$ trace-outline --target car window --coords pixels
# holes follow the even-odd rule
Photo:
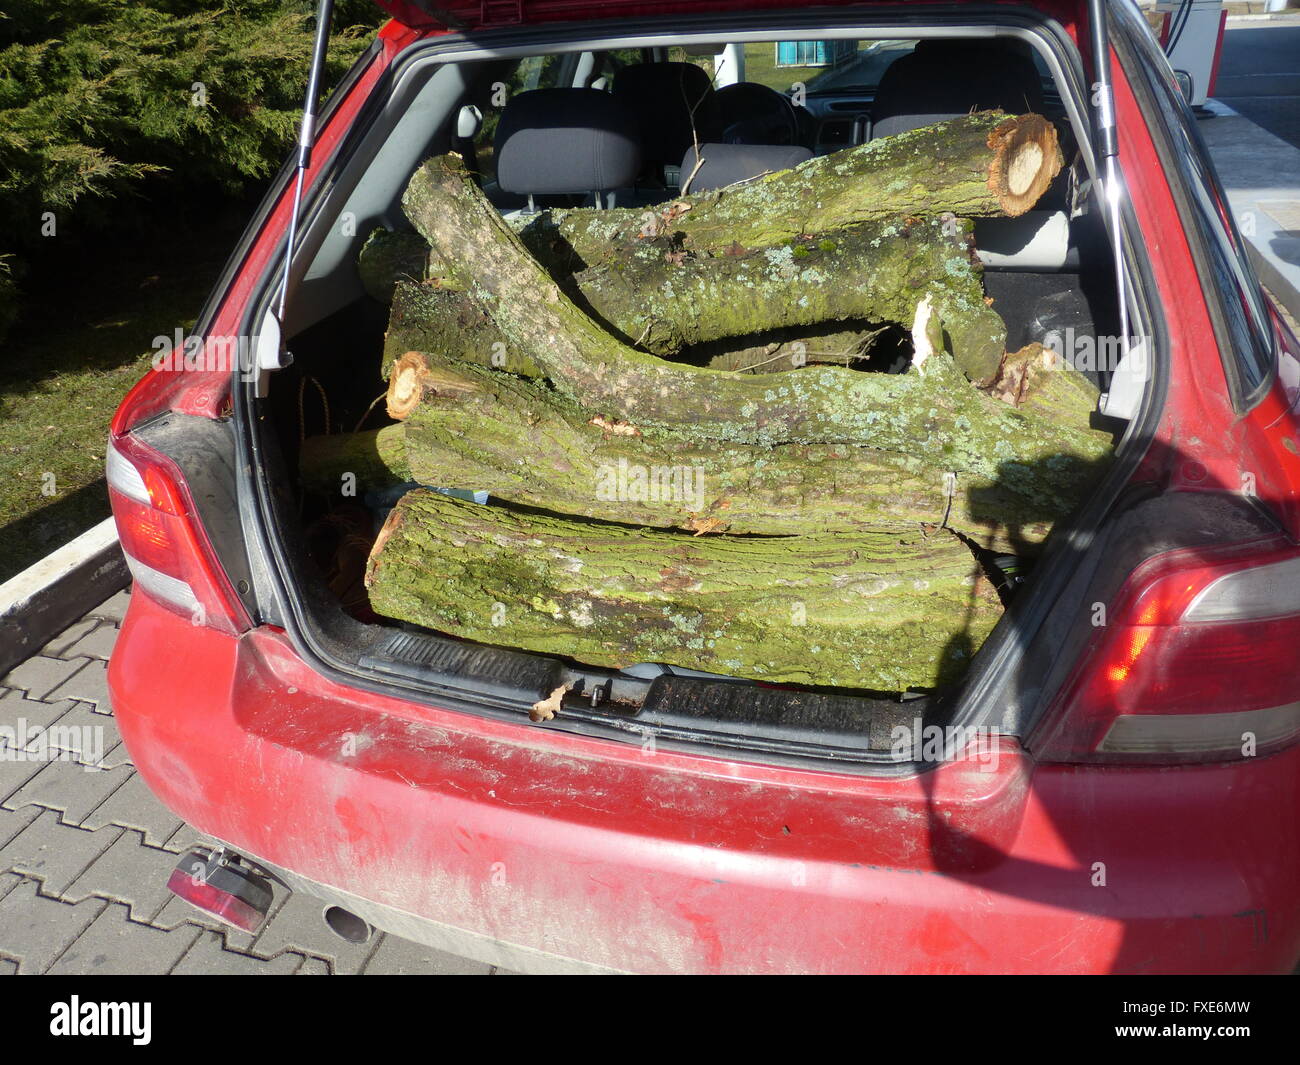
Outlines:
[[[1274,338],[1261,289],[1193,115],[1183,97],[1165,56],[1136,15],[1121,6],[1112,10],[1119,20],[1128,24],[1125,39],[1140,56],[1139,70],[1157,103],[1158,117],[1174,146],[1174,162],[1190,196],[1192,208],[1188,224],[1194,227],[1208,253],[1211,276],[1202,280],[1227,298],[1221,299],[1223,332],[1219,339],[1236,408],[1244,409],[1261,396],[1275,365]]]
[[[791,41],[752,43],[745,46],[745,81],[758,83],[787,94],[801,85],[807,93],[832,92],[852,93],[874,89],[889,64],[914,48],[916,41],[797,40]]]

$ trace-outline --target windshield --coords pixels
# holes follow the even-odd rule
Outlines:
[[[784,93],[790,93],[801,85],[807,94],[871,91],[877,87],[886,68],[896,59],[912,51],[917,42],[913,40],[888,40],[864,42],[839,40],[804,40],[794,41],[752,43],[745,46],[744,81],[759,83]]]

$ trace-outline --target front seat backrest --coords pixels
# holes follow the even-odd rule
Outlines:
[[[681,163],[681,178],[684,184],[690,177],[688,192],[701,192],[723,187],[764,174],[792,168],[812,157],[813,153],[803,146],[755,145],[720,143],[710,143],[699,146],[704,161],[696,171],[696,152],[694,146],[689,147]]]
[[[880,81],[872,109],[872,139],[911,130],[980,110],[1001,109],[1012,115],[1043,110],[1042,83],[1031,56],[1013,42],[965,40],[922,40],[913,52],[890,63]]]
[[[632,185],[641,169],[642,155],[637,135],[635,118],[623,103],[604,91],[580,88],[537,89],[515,95],[504,108],[495,136],[497,186],[505,192],[521,195],[600,193]]]
[[[634,64],[619,70],[614,77],[613,96],[626,103],[636,117],[646,164],[660,173],[664,167],[676,165],[686,149],[694,143],[720,140],[722,134],[720,113],[709,75],[698,65],[681,62]]]

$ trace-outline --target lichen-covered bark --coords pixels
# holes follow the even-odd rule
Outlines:
[[[955,220],[919,220],[872,223],[829,234],[803,236],[769,246],[710,257],[667,251],[654,243],[643,245],[616,263],[589,268],[574,276],[566,290],[591,314],[625,340],[656,354],[674,354],[689,345],[750,335],[785,326],[806,326],[856,319],[910,325],[919,293],[929,293],[950,337],[953,355],[973,379],[989,379],[1005,350],[1006,329],[1000,317],[984,300],[981,268],[968,249],[969,224]]]
[[[393,288],[391,309],[381,362],[381,375],[387,379],[395,362],[409,351],[434,353],[529,377],[542,377],[542,369],[526,350],[508,343],[496,323],[468,293],[410,280],[398,280]]]
[[[874,355],[880,336],[888,330],[885,326],[870,327],[862,322],[861,327],[812,333],[796,330],[783,330],[763,335],[779,337],[764,343],[744,343],[746,338],[736,338],[729,344],[716,343],[690,349],[691,357],[703,351],[707,356],[703,364],[715,370],[755,373],[775,373],[811,364],[848,366],[859,365]],[[895,346],[894,355],[900,354]]]
[[[734,534],[790,535],[889,529],[907,533],[944,524],[984,546],[1015,553],[1030,553],[1075,502],[1080,485],[1068,492],[1049,468],[1028,468],[1029,492],[1021,492],[995,478],[963,475],[946,482],[946,467],[930,465],[922,456],[889,453],[850,445],[691,445],[656,430],[636,433],[615,423],[593,424],[592,415],[544,385],[466,365],[434,360],[421,397],[405,417],[406,460],[412,479],[427,485],[486,491],[498,499],[571,515],[663,528],[718,529]]]
[[[379,614],[474,640],[569,657],[590,665],[619,667],[650,661],[768,681],[893,691],[942,685],[958,679],[1002,612],[998,598],[964,546],[952,535],[873,533],[845,536],[775,538],[689,535],[579,522],[463,502],[422,488],[404,495],[377,540],[366,574],[371,604]]]
[[[495,321],[513,352],[532,358],[559,390],[595,412],[636,425],[676,431],[686,442],[708,440],[738,443],[854,443],[951,462],[952,468],[998,478],[1003,463],[1053,462],[1065,468],[1105,452],[1109,439],[1073,426],[1052,426],[1000,404],[970,387],[950,358],[931,359],[924,374],[876,375],[835,367],[808,367],[774,375],[742,374],[672,363],[622,344],[576,306],[521,244],[454,158],[443,156],[429,161],[413,178],[402,200],[408,216],[436,248],[457,248],[475,267],[469,290]]]
[[[809,160],[801,165],[728,188],[690,195],[659,213],[636,208],[601,211],[582,209],[545,212],[523,230],[525,243],[543,259],[570,271],[620,258],[648,236],[670,237],[680,246],[700,254],[721,252],[736,244],[747,248],[773,246],[806,234],[824,232],[859,223],[918,215],[934,217],[946,212],[963,217],[1014,215],[1029,209],[1060,170],[1062,159],[1054,127],[1039,115],[1008,116],[1000,112],[979,112]],[[1009,163],[1020,161],[1016,181],[1009,181]]]
[[[357,261],[358,271],[363,287],[369,296],[384,304],[392,301],[394,284],[402,280],[422,281],[434,277],[445,277],[449,272],[442,263],[433,260],[431,250],[427,242],[414,233],[389,231],[383,228],[376,228],[364,242]]]
[[[973,379],[989,380],[1004,352],[1006,333],[1001,317],[984,300],[981,267],[969,249],[970,222],[919,219],[861,226],[833,234],[798,238],[776,246],[705,258],[667,250],[654,242],[635,247],[624,259],[555,279],[576,304],[622,341],[658,355],[673,355],[692,345],[790,327],[854,320],[910,324],[918,292],[931,294],[948,332],[954,356]],[[536,377],[534,361],[524,352],[513,353],[492,319],[468,293],[401,280],[396,284],[383,368],[386,376],[392,361],[408,350],[432,350]],[[365,248],[384,252],[381,261],[365,265],[368,276],[400,259],[404,270],[420,261],[413,249],[390,255],[394,243],[409,244],[406,236],[394,234],[395,240],[369,241]]]
[[[359,496],[369,489],[386,487],[412,479],[407,457],[404,435],[401,425],[390,425],[377,430],[306,437],[300,450],[299,461],[300,485],[304,490],[331,497],[351,496]]]
[[[1048,420],[1061,420],[1082,424],[1097,407],[1100,392],[1086,375],[1073,369],[1059,354],[1037,343],[1031,343],[1020,350],[1006,355],[998,377],[989,390],[990,394],[1025,411]]]

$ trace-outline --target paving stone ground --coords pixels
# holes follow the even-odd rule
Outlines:
[[[166,891],[165,881],[185,848],[202,837],[159,803],[137,775],[114,724],[105,681],[106,664],[128,601],[125,591],[109,599],[0,680],[0,748],[0,791],[0,974],[62,974],[494,974],[493,968],[381,933],[360,945],[349,944],[326,928],[323,902],[279,889],[269,917],[256,937],[241,933],[202,914]],[[32,735],[37,726],[48,731],[46,742],[13,749],[9,735]]]

